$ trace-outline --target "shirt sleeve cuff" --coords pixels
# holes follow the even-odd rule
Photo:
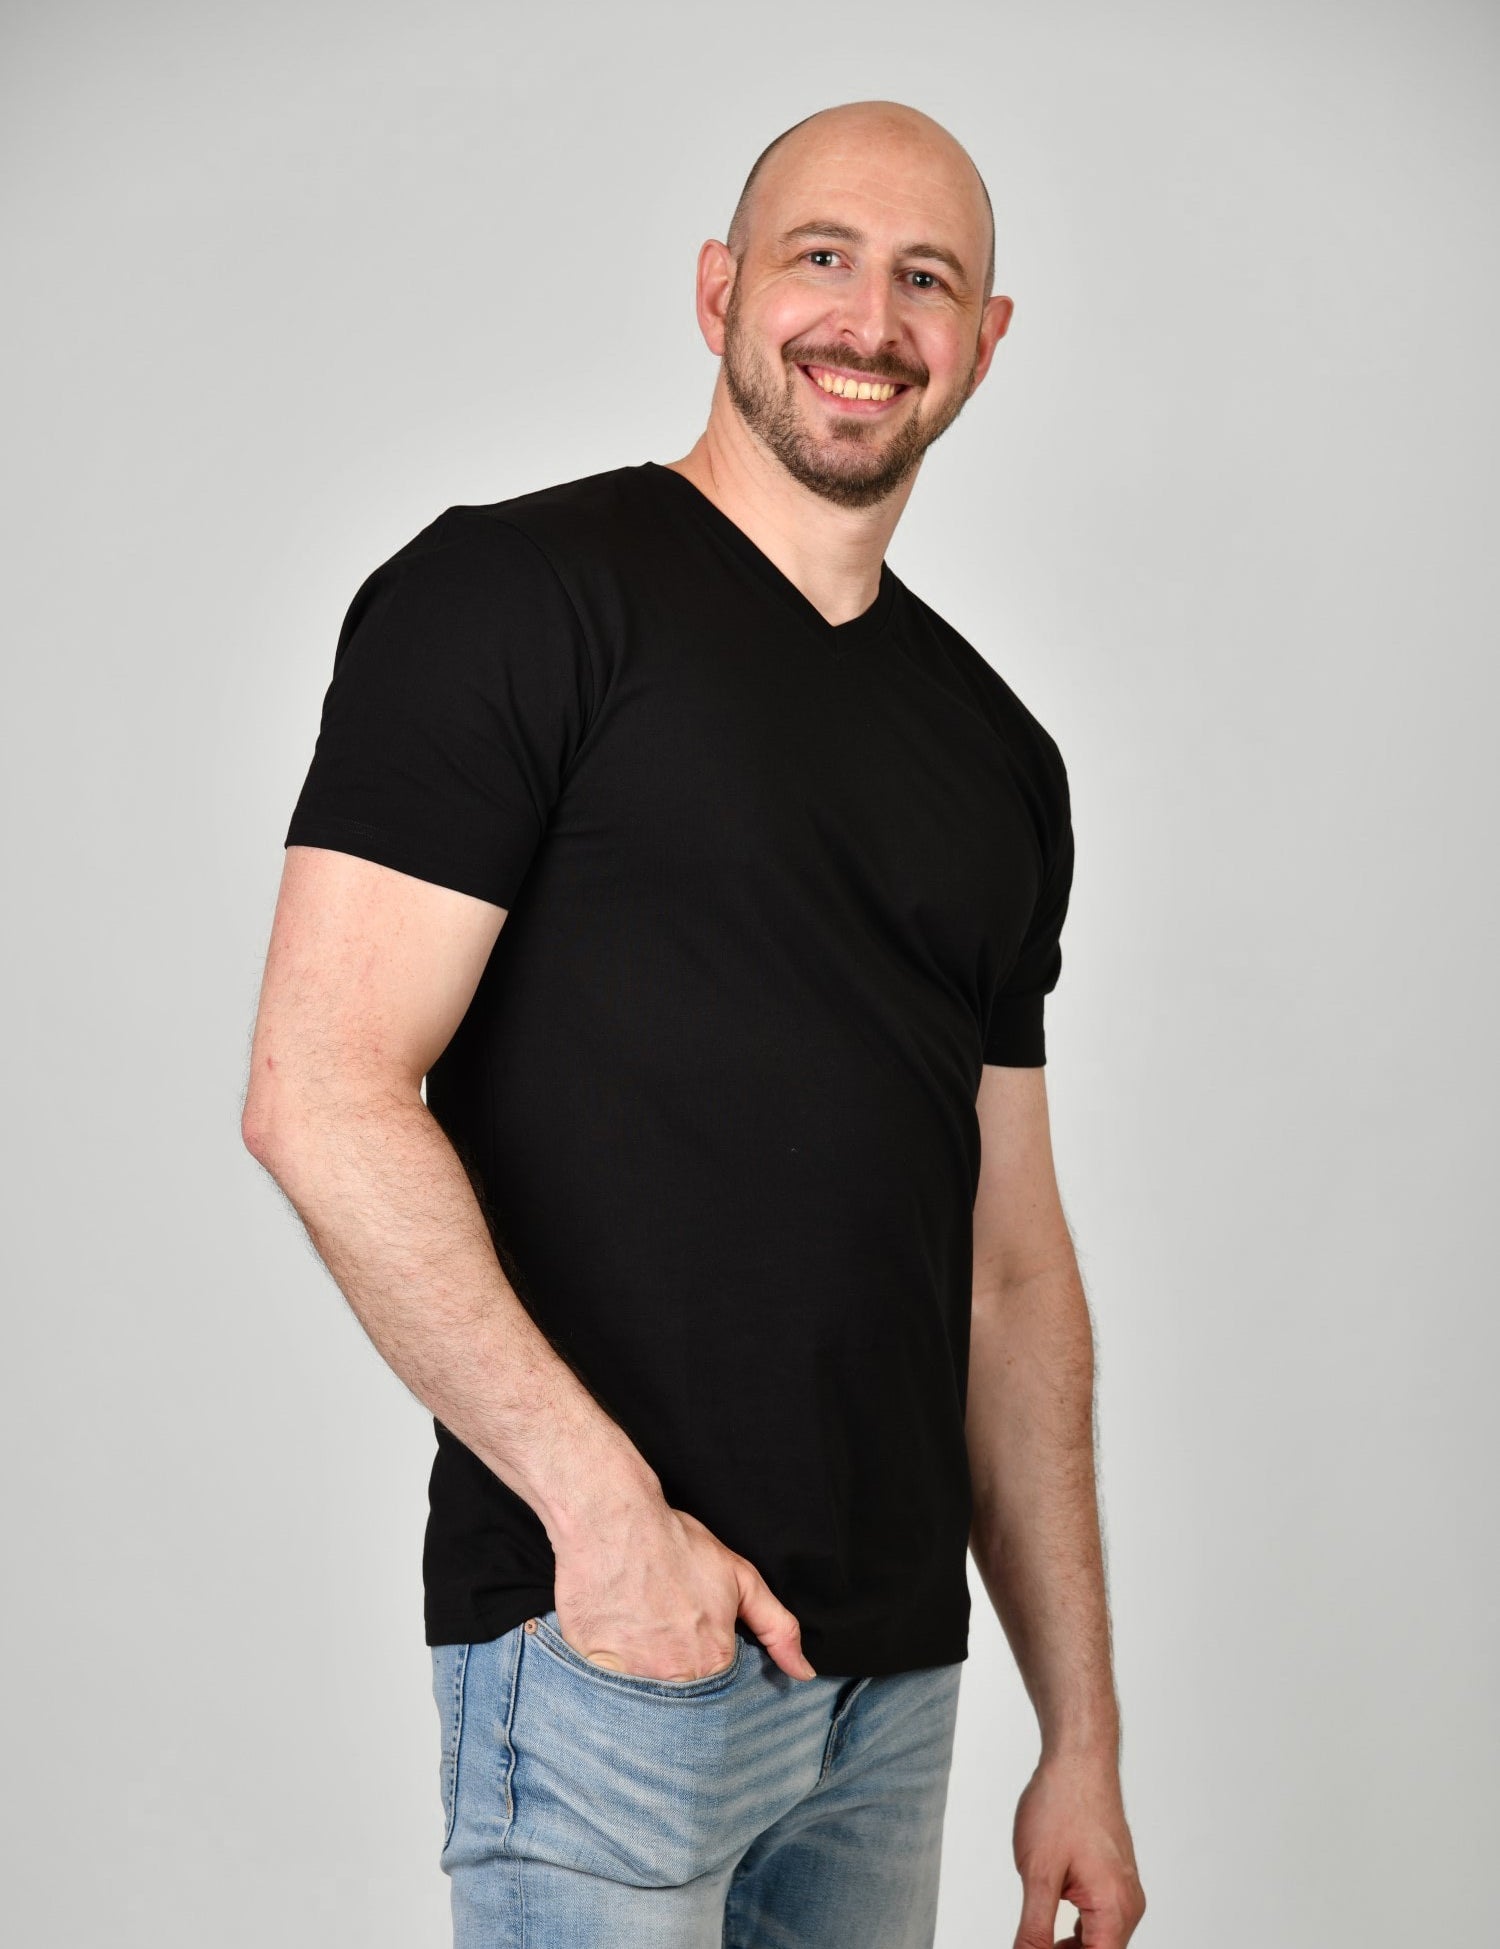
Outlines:
[[[433,843],[391,834],[356,821],[328,815],[305,812],[299,808],[292,820],[283,844],[312,846],[347,853],[437,885],[441,885],[510,910],[524,868],[498,868],[495,863],[467,857]]]
[[[1044,993],[997,997],[993,1005],[984,1042],[983,1059],[986,1064],[1020,1067],[1045,1066]]]

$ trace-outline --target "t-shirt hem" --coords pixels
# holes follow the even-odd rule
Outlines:
[[[967,1633],[885,1641],[878,1650],[856,1634],[831,1631],[816,1636],[804,1634],[804,1650],[820,1676],[857,1677],[878,1677],[960,1663],[968,1658]]]
[[[552,1586],[539,1586],[510,1590],[503,1604],[476,1609],[428,1600],[425,1610],[425,1640],[428,1646],[490,1642],[531,1617],[542,1614],[554,1607],[554,1592]]]
[[[965,1662],[969,1655],[967,1623],[960,1626],[917,1633],[883,1632],[875,1642],[868,1631],[804,1628],[803,1648],[820,1676],[883,1676]],[[549,1586],[536,1586],[509,1592],[504,1604],[470,1612],[463,1608],[429,1603],[425,1611],[425,1641],[428,1646],[488,1642],[555,1607],[555,1590]],[[750,1643],[759,1643],[742,1618],[736,1622],[736,1633]]]

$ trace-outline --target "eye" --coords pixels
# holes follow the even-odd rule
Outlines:
[[[942,288],[942,281],[933,273],[923,270],[915,270],[909,274],[915,278],[925,279],[929,282],[918,287],[924,290]]]
[[[824,258],[834,258],[839,254],[831,248],[818,248],[805,254],[811,259]]]

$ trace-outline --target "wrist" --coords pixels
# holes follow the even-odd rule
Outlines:
[[[1075,1768],[1102,1768],[1117,1772],[1120,1758],[1120,1728],[1117,1720],[1057,1730],[1043,1736],[1040,1759],[1042,1764]]]
[[[622,1524],[646,1511],[664,1511],[667,1507],[657,1474],[624,1436],[587,1454],[571,1456],[566,1470],[537,1509],[555,1554],[580,1548],[592,1538],[617,1531]]]

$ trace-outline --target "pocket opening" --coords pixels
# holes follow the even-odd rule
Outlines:
[[[718,1671],[687,1680],[660,1679],[644,1675],[616,1671],[589,1661],[565,1640],[558,1626],[558,1614],[555,1608],[536,1617],[533,1637],[550,1656],[572,1669],[608,1685],[638,1693],[665,1698],[695,1697],[727,1687],[737,1676],[743,1658],[744,1640],[736,1630],[734,1652],[728,1665]]]

